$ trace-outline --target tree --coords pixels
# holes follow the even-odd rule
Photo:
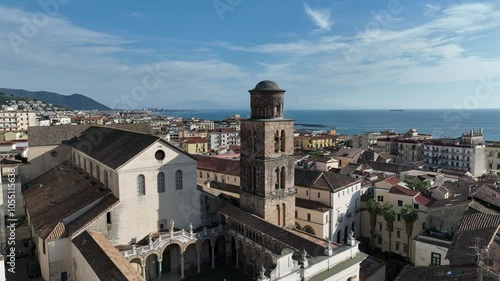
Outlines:
[[[377,219],[377,215],[381,214],[381,208],[380,203],[372,198],[370,198],[367,202],[367,210],[370,216],[371,237],[370,242],[370,247],[373,252],[374,249],[374,245],[375,231]]]
[[[421,181],[418,179],[414,179],[406,181],[407,184],[412,190],[420,192],[425,192],[431,187],[429,181]]]
[[[383,217],[386,222],[387,232],[388,230],[389,236],[389,258],[390,260],[392,249],[392,234],[394,230],[394,222],[397,216],[396,211],[392,205],[384,208],[382,212]]]
[[[405,223],[405,226],[408,239],[408,255],[407,257],[409,261],[410,259],[411,246],[410,242],[412,239],[412,235],[414,223],[418,220],[418,211],[414,209],[412,205],[405,205],[401,211],[401,215]]]

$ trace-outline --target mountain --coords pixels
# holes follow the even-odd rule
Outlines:
[[[40,100],[46,103],[50,103],[55,105],[64,107],[69,109],[78,110],[111,110],[108,107],[92,99],[80,94],[73,94],[68,96],[46,91],[39,91],[33,92],[25,90],[19,89],[14,89],[0,88],[0,93],[4,93],[7,95],[11,95],[20,97],[24,97],[30,99],[35,99]]]

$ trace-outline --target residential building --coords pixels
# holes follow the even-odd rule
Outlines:
[[[295,169],[295,184],[297,191],[297,198],[303,199],[299,202],[301,207],[296,209],[297,213],[296,223],[298,228],[319,237],[328,237],[333,241],[340,244],[345,243],[349,233],[353,231],[355,236],[359,237],[360,227],[360,210],[361,180],[357,180],[351,177],[339,174],[332,171],[324,172],[301,169]]]
[[[208,142],[208,149],[217,151],[222,148],[228,148],[231,146],[240,146],[240,132],[236,130],[231,128],[225,129],[218,129],[209,131],[207,136]]]
[[[333,158],[339,160],[339,167],[344,167],[346,166],[350,163],[356,163],[363,153],[363,150],[359,149],[349,148],[342,148],[332,153]]]
[[[304,148],[321,149],[334,146],[335,142],[335,135],[299,135],[294,138],[295,147]]]
[[[0,110],[0,131],[12,131],[17,132],[22,131],[26,132],[29,126],[36,126],[36,113],[33,111],[26,111],[4,110]]]
[[[104,123],[104,117],[100,116],[74,116],[76,117],[71,117],[71,124],[82,125],[103,125]]]
[[[380,132],[366,132],[359,135],[353,135],[352,140],[352,147],[357,149],[368,150],[377,144],[378,139],[384,139],[398,135],[394,132],[390,131],[385,131]]]
[[[500,142],[487,142],[486,145],[486,169],[489,171],[493,171],[500,172]]]
[[[483,137],[482,130],[472,130],[463,134],[459,139],[451,139],[429,140],[426,141],[423,146],[423,157],[425,162],[433,169],[450,169],[455,170],[470,171],[472,175],[477,177],[483,175],[486,171],[486,148]]]
[[[181,142],[181,148],[185,151],[189,153],[194,155],[199,154],[204,154],[208,152],[208,144],[207,140],[203,138],[198,138],[193,137],[185,139]]]
[[[426,217],[427,209],[437,200],[425,194],[412,190],[403,182],[398,177],[391,177],[382,180],[374,184],[374,199],[379,202],[382,208],[392,206],[397,211],[397,217],[393,224],[394,228],[392,235],[392,241],[389,241],[389,234],[386,227],[386,222],[382,216],[377,216],[376,228],[374,235],[374,242],[375,248],[379,248],[384,252],[389,252],[389,243],[391,243],[391,252],[406,257],[407,257],[410,249],[410,260],[414,263],[414,250],[413,245],[408,245],[408,237],[406,230],[405,223],[401,215],[401,209],[408,204],[418,211],[418,220],[414,223],[412,235],[409,242],[413,241],[413,238],[422,231],[422,223],[426,221]],[[370,224],[365,225],[368,229],[363,230],[363,234],[369,235],[370,231]],[[365,210],[362,216],[369,216]]]

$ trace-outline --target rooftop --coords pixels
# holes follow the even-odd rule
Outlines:
[[[439,266],[410,266],[408,265],[402,270],[395,280],[396,281],[463,281],[477,281],[478,279],[477,267],[461,267]]]

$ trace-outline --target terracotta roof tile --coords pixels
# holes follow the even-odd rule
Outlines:
[[[144,281],[144,280],[128,261],[112,244],[103,234],[93,231],[85,231],[72,240],[73,243],[83,256],[97,276],[99,280],[128,281]]]

